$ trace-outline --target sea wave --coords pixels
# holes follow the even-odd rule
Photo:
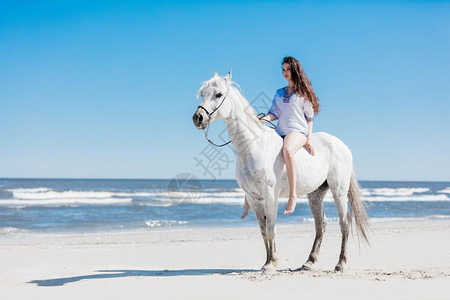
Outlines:
[[[53,199],[81,199],[85,198],[92,199],[105,199],[110,198],[114,196],[126,196],[126,193],[117,193],[105,191],[56,191],[52,190],[38,191],[32,191],[23,189],[19,190],[14,189],[9,191],[13,192],[14,198],[21,199],[30,199],[34,200],[41,199],[46,200]]]
[[[376,195],[383,196],[410,196],[414,194],[424,193],[429,191],[431,189],[427,188],[374,188],[370,189],[361,189],[361,193],[366,196]]]
[[[374,223],[391,222],[413,221],[437,220],[449,220],[450,216],[442,215],[429,215],[431,216],[417,217],[386,217],[370,218],[370,222]]]
[[[146,220],[145,223],[148,227],[168,227],[172,226],[188,224],[190,222],[186,221],[170,220]]]
[[[445,189],[437,191],[439,192],[437,193],[443,193],[450,194],[450,187],[446,187]]]
[[[0,227],[0,235],[5,235],[14,234],[25,233],[29,231],[25,229],[23,229],[12,227]]]
[[[7,191],[12,192],[15,198],[24,199],[53,199],[76,198],[99,198],[122,197],[157,197],[164,193],[168,194],[166,190],[157,190],[150,192],[139,192],[107,191],[76,191],[72,190],[62,191],[57,191],[45,188],[40,188],[26,189],[20,188],[22,189],[10,189]]]
[[[394,196],[390,197],[378,196],[365,197],[365,200],[372,202],[393,201],[393,202],[398,201],[450,201],[449,197],[443,194],[439,194],[437,195],[425,195],[403,196]]]
[[[206,189],[205,191],[193,190],[186,190],[170,191],[161,189],[148,191],[77,191],[74,190],[58,191],[41,187],[41,188],[28,188],[9,189],[9,192],[13,193],[14,198],[0,199],[0,206],[13,207],[42,206],[98,205],[127,204],[131,203],[143,206],[168,207],[174,204],[183,203],[214,204],[214,203],[234,205],[242,205],[244,202],[245,193],[242,189],[238,188],[224,190],[222,189]],[[450,187],[435,194],[429,194],[430,188],[384,188],[362,189],[363,199],[370,202],[389,201],[450,201],[450,196],[446,191],[450,191]],[[329,190],[324,199],[325,202],[335,202]],[[299,202],[308,203],[306,195],[297,197]],[[280,197],[278,202],[283,203],[287,202],[287,197]]]
[[[188,194],[180,194],[176,197],[170,197],[170,199],[165,199],[163,198],[159,200],[164,202],[168,201],[174,203],[187,203],[210,204],[218,203],[222,204],[237,205],[242,205],[244,202],[244,195],[235,196],[231,197],[212,197],[203,195],[199,197],[193,197]],[[450,201],[450,199],[447,195],[443,194],[433,195],[423,195],[401,196],[364,196],[363,200],[370,202],[378,202],[391,201],[395,202],[400,201]],[[324,202],[332,203],[334,200],[330,192],[324,196]],[[299,196],[297,199],[298,202],[303,203],[308,203],[308,200],[306,196]],[[279,203],[287,203],[288,199],[287,197],[279,197]]]
[[[213,198],[218,198],[239,197],[243,198],[245,196],[245,192],[241,191],[243,192],[238,191],[240,192],[223,192],[217,193],[203,192],[200,194]],[[186,193],[185,191],[184,193]]]
[[[144,206],[157,207],[169,207],[173,205],[173,203],[169,202],[163,202],[155,203],[154,201],[150,202],[146,201],[137,201],[133,200],[133,204],[144,207]]]
[[[15,191],[21,193],[21,192],[26,193],[35,193],[46,192],[51,190],[50,188],[40,187],[38,188],[20,188],[10,189],[10,191]]]
[[[34,200],[28,199],[6,199],[0,200],[0,206],[18,206],[23,208],[27,206],[61,206],[79,204],[103,205],[118,204],[131,203],[133,199],[131,198],[67,198],[63,199],[38,199]]]

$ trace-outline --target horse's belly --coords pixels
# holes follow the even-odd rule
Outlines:
[[[327,160],[322,157],[316,157],[312,158],[308,157],[305,160],[303,156],[303,159],[297,159],[296,186],[296,195],[299,196],[307,194],[317,189],[327,178],[329,167],[326,162]],[[280,197],[289,197],[289,187],[288,176],[287,171],[285,166],[282,175],[281,185],[280,192]]]

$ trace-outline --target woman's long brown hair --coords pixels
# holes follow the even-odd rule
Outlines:
[[[294,85],[294,91],[299,93],[303,97],[308,100],[311,101],[315,114],[318,114],[320,110],[320,106],[318,102],[319,98],[316,96],[309,79],[305,73],[302,66],[298,60],[291,56],[283,57],[282,65],[285,63],[289,64],[291,72],[291,79]]]

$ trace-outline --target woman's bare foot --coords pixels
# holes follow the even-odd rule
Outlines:
[[[285,215],[289,215],[293,213],[295,209],[297,200],[295,196],[290,196],[284,212]]]
[[[245,198],[244,207],[244,211],[242,217],[241,215],[241,219],[245,219],[248,215],[250,208],[250,207],[246,199]]]

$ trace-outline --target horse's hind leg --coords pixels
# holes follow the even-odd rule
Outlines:
[[[326,223],[324,211],[323,206],[323,199],[329,188],[326,180],[318,189],[308,194],[308,198],[311,212],[314,218],[316,234],[312,249],[308,258],[308,259],[301,268],[301,270],[311,270],[312,266],[317,260],[321,244],[326,227]]]

